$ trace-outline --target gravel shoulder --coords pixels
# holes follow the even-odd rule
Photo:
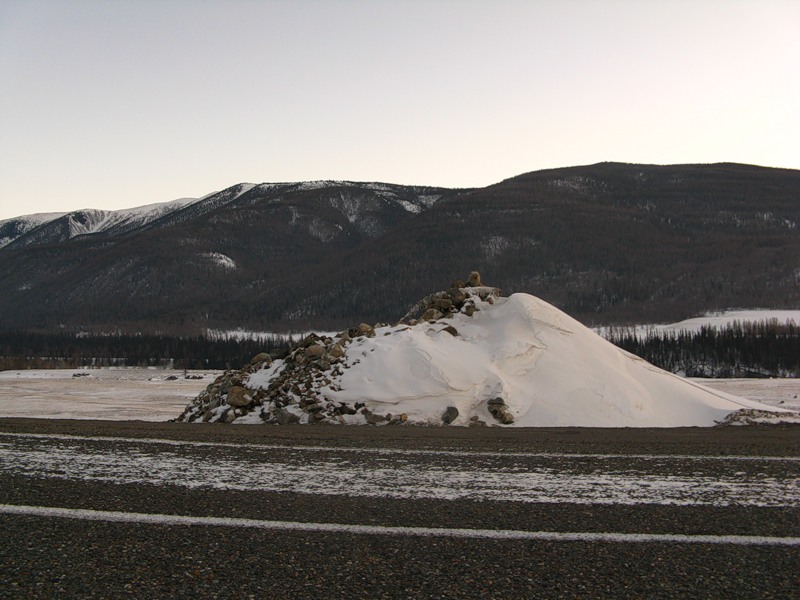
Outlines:
[[[23,418],[0,418],[0,432],[150,438],[241,444],[300,444],[339,447],[363,446],[372,447],[451,449],[482,451],[532,452],[701,454],[715,455],[800,456],[800,425],[772,425],[708,428],[469,428],[462,427],[290,425],[286,426],[203,424],[159,422],[38,419]]]
[[[259,530],[206,525],[183,526],[101,522],[0,514],[0,598],[494,598],[561,598],[594,597],[637,598],[797,598],[800,587],[800,547],[743,546],[696,543],[490,540]],[[800,537],[800,512],[796,507],[619,505],[382,498],[205,488],[65,479],[0,473],[0,503],[130,512],[310,522],[574,532],[666,533]],[[639,454],[797,458],[800,454],[800,426],[759,426],[706,429],[486,429],[410,427],[285,427],[0,418],[0,433],[164,439],[232,444],[225,451],[235,461],[238,445],[251,462],[263,450],[247,449],[249,445],[278,446],[273,455],[285,455],[288,447],[443,450],[502,453]],[[136,442],[92,441],[94,449],[136,446]],[[761,471],[765,462],[745,459],[741,470]],[[668,471],[683,459],[662,461]],[[198,456],[207,450],[194,447],[186,455]],[[365,466],[372,465],[370,457],[360,457]],[[446,461],[440,454],[430,460]]]

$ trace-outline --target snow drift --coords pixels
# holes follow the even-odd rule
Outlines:
[[[483,287],[460,289],[468,299],[463,309],[452,311],[448,317],[365,329],[363,335],[341,334],[339,341],[320,339],[306,344],[305,352],[319,357],[330,350],[331,365],[325,363],[320,373],[287,376],[287,369],[296,369],[291,356],[242,374],[231,384],[244,389],[229,402],[220,381],[215,383],[223,392],[215,403],[202,396],[181,415],[181,420],[245,422],[284,422],[395,423],[474,425],[488,424],[521,427],[648,427],[713,426],[739,411],[764,411],[796,417],[793,413],[713,390],[670,374],[620,349],[548,303],[526,293],[496,298]]]
[[[449,319],[459,335],[453,336],[443,330],[442,324],[424,324],[411,328],[389,328],[354,343],[347,355],[359,362],[343,374],[340,391],[330,392],[332,398],[342,401],[365,401],[367,408],[379,412],[406,413],[411,421],[437,421],[448,406],[455,406],[460,413],[453,424],[467,424],[471,415],[492,421],[486,402],[493,398],[502,397],[514,417],[514,426],[661,427],[680,426],[710,426],[738,409],[771,408],[694,384],[657,368],[617,348],[548,303],[528,294],[515,294],[485,306],[471,318],[461,314]]]

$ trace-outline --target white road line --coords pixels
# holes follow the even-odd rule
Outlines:
[[[413,527],[364,525],[332,523],[314,523],[249,519],[140,513],[19,505],[0,504],[0,514],[73,519],[79,520],[171,526],[175,525],[192,526],[214,526],[286,531],[403,536],[506,540],[532,540],[566,542],[572,541],[593,542],[644,543],[720,544],[754,546],[800,546],[800,537],[785,537],[726,535],[706,535],[594,532],[569,532]]]
[[[135,438],[108,436],[84,436],[61,434],[44,434],[0,432],[0,436],[23,438],[79,441],[137,443],[195,447],[212,447],[263,450],[277,450],[321,452],[366,453],[388,455],[396,454],[401,455],[484,456],[497,457],[617,459],[670,460],[712,461],[757,461],[800,462],[800,457],[728,455],[639,454],[564,453],[536,452],[508,452],[410,449],[388,448],[315,446],[186,441],[155,438]]]

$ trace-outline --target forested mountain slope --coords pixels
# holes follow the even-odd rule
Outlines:
[[[800,305],[800,172],[732,164],[660,166],[602,163],[597,165],[531,172],[482,189],[462,190],[345,182],[311,182],[292,184],[241,184],[169,212],[134,229],[79,236],[61,241],[23,244],[23,237],[0,250],[0,328],[51,328],[55,327],[196,333],[208,327],[281,330],[351,326],[354,322],[398,319],[411,302],[475,268],[481,271],[485,280],[509,293],[521,291],[539,296],[587,324],[674,321],[704,310],[738,307],[792,308]]]

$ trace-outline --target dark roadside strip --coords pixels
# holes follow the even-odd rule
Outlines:
[[[414,500],[336,495],[262,492],[138,484],[113,484],[102,482],[1,475],[0,480],[0,504],[133,513],[352,525],[372,525],[390,527],[452,528],[593,533],[715,535],[786,537],[800,537],[800,511],[796,508],[681,506],[657,505],[596,505],[561,503],[534,503],[421,499]]]
[[[601,598],[788,598],[796,596],[798,548],[789,546],[659,542],[637,543],[430,537],[271,530],[213,526],[151,525],[0,514],[0,563],[4,566],[0,597],[163,598],[387,598]]]
[[[516,452],[695,455],[723,456],[740,455],[800,457],[800,425],[760,426],[709,428],[486,428],[399,426],[313,426],[299,425],[283,426],[190,424],[164,422],[63,420],[54,419],[0,418],[0,432],[136,438],[170,439],[175,441],[292,446],[302,445],[329,448],[357,446],[367,449],[404,449],[511,453]]]

